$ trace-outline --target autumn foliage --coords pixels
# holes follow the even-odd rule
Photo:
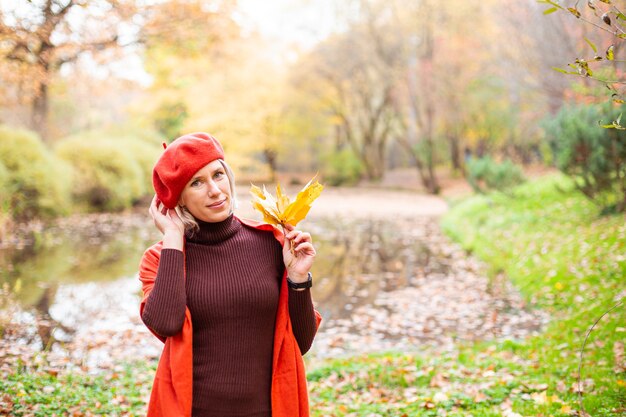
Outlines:
[[[307,216],[312,204],[321,194],[323,186],[313,179],[297,194],[295,201],[291,202],[288,196],[284,194],[279,184],[277,184],[276,191],[276,197],[272,196],[265,188],[261,189],[253,184],[250,191],[253,197],[252,203],[254,208],[262,214],[264,221],[270,224],[284,226],[288,224],[295,226]]]

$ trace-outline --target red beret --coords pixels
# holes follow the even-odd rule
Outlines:
[[[158,197],[168,209],[174,208],[177,204],[183,189],[196,172],[211,162],[217,159],[224,159],[224,151],[218,140],[206,133],[192,133],[177,138],[167,147],[155,165],[153,171],[153,185]]]

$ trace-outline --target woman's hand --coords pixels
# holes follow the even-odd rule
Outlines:
[[[308,278],[308,273],[311,269],[316,252],[312,243],[311,234],[296,230],[292,225],[285,225],[285,241],[283,247],[283,258],[289,279],[296,283],[305,282]]]
[[[149,212],[158,230],[164,235],[163,240],[163,248],[169,248],[182,250],[183,246],[184,232],[185,229],[182,221],[178,216],[175,210],[166,208],[156,195],[155,195],[150,205]]]

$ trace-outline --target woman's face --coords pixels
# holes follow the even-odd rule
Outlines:
[[[186,185],[181,195],[179,203],[183,206],[197,219],[206,222],[219,222],[228,218],[232,210],[232,198],[230,188],[230,183],[223,166],[218,160],[214,160],[196,172],[192,178]]]

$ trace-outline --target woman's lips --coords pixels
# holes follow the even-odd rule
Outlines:
[[[219,201],[208,206],[206,207],[213,208],[220,208],[225,204],[227,199],[222,199],[224,200]]]

